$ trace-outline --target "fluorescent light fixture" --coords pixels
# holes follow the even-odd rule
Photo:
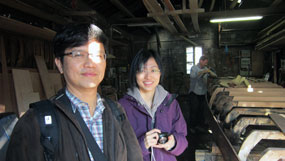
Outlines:
[[[227,22],[242,21],[246,21],[259,20],[263,18],[262,16],[253,16],[249,17],[241,17],[229,18],[215,19],[211,19],[210,22],[213,23],[218,23]]]

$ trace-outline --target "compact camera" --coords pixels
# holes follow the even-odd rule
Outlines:
[[[160,132],[162,133],[158,133],[159,138],[158,141],[159,144],[165,144],[168,140],[168,136],[171,135],[166,132]]]

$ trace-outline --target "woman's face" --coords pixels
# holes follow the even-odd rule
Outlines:
[[[137,73],[136,76],[137,83],[140,91],[145,93],[147,92],[151,92],[155,91],[155,89],[159,83],[161,74],[160,71],[159,67],[154,58],[152,57],[148,59],[148,60]]]

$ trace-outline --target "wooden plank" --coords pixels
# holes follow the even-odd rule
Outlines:
[[[184,15],[198,13],[203,13],[205,10],[201,8],[197,9],[191,9],[179,10],[179,9],[171,11],[155,12],[146,14],[149,16],[147,17],[154,17],[152,18],[156,17],[163,16],[168,16],[172,15],[173,16]]]
[[[0,113],[4,113],[5,111],[5,105],[1,104],[0,105]]]
[[[66,16],[65,18],[59,16],[55,14],[54,15],[49,13],[43,12],[43,11],[33,7],[20,1],[14,0],[0,0],[0,4],[2,4],[4,5],[21,11],[40,18],[53,22],[63,25],[68,23]],[[71,20],[68,21],[71,22]]]
[[[155,17],[153,18],[158,22],[165,28],[170,32],[172,33],[176,33],[177,31],[176,29],[170,20],[169,17],[164,15],[165,16]],[[145,6],[150,13],[163,12],[163,10],[156,0],[143,0],[143,2]]]
[[[214,92],[212,94],[209,102],[209,106],[211,109],[214,102],[215,98],[216,100],[216,95],[220,92],[221,92],[225,89],[227,88],[216,88]]]
[[[35,56],[36,63],[38,68],[42,84],[44,88],[44,91],[46,98],[49,98],[56,94],[56,92],[51,82],[50,83],[50,78],[48,73],[48,69],[47,68],[43,57],[41,56]]]
[[[263,92],[277,92],[275,91],[280,92],[285,92],[285,88],[253,88],[254,91],[258,93]],[[236,92],[248,92],[247,89],[248,88],[225,88],[225,91]]]
[[[55,35],[56,33],[56,32],[46,28],[41,28],[37,27],[18,21],[8,18],[1,16],[0,17],[0,29],[2,29],[16,33],[17,33],[29,36],[40,38],[42,39],[51,41]]]
[[[13,108],[11,106],[11,101],[10,84],[8,75],[8,71],[6,59],[6,53],[4,41],[4,37],[2,35],[0,38],[1,59],[2,69],[2,89],[3,89],[2,93],[4,93],[3,96],[4,104],[8,110],[8,111],[12,111],[9,109]]]
[[[225,123],[229,123],[237,118],[242,115],[261,116],[267,116],[272,113],[276,113],[285,114],[285,110],[283,109],[273,109],[257,108],[241,108],[235,107],[228,113],[225,119]]]
[[[193,13],[192,15],[191,13],[192,24],[193,22],[194,29],[196,32],[200,32],[200,30],[198,20],[198,13]],[[198,0],[189,0],[189,8],[194,10],[198,9]]]
[[[250,102],[285,102],[285,96],[283,97],[268,97],[270,96],[266,97],[258,97],[242,96],[234,96],[233,99],[233,101],[237,101]]]
[[[213,9],[215,4],[215,0],[211,0],[211,4],[210,7],[209,12],[212,12]]]
[[[184,24],[178,15],[173,15],[173,18],[176,23],[179,27],[182,32],[187,33],[188,33],[188,31],[185,26]],[[172,4],[170,0],[166,0],[164,1],[166,5],[170,11],[175,11],[175,9]]]
[[[28,110],[29,104],[40,100],[39,94],[33,92],[32,83],[30,75],[30,72],[26,70],[12,69],[12,73],[13,77],[15,90],[16,96],[17,105],[18,109],[18,115],[20,116],[25,112]]]
[[[250,96],[254,97],[267,96],[271,97],[278,96],[283,96],[285,95],[285,91],[283,92],[284,91],[279,92],[281,91],[267,91],[269,92],[265,91],[261,92],[255,91],[253,92],[230,92],[230,96]]]
[[[285,140],[285,135],[282,133],[278,131],[274,131],[260,130],[255,130],[250,133],[250,134],[244,141],[242,144],[240,149],[238,155],[241,161],[246,161],[248,156],[249,155],[251,150],[263,139],[267,139],[272,140],[274,139]]]
[[[274,122],[281,130],[285,135],[285,119],[283,114],[283,116],[280,114],[272,113],[274,114],[269,114],[270,117]]]
[[[270,125],[275,125],[273,121],[269,118],[263,117],[251,117],[245,116],[247,117],[241,117],[235,124],[232,131],[233,131],[233,133],[238,135],[239,136],[244,132],[247,127],[247,126],[252,125],[265,125],[263,126]]]
[[[285,109],[285,102],[247,102],[239,101],[238,103],[237,101],[237,106],[242,107],[246,107],[248,108],[253,107],[251,108],[257,107],[272,108],[281,108]]]
[[[267,148],[263,153],[262,157],[258,160],[261,161],[284,161],[285,159],[285,148]]]

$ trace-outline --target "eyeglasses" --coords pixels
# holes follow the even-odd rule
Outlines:
[[[141,69],[136,72],[139,74],[148,74],[146,73],[151,74],[159,74],[160,72],[160,70],[156,68],[151,68],[153,69]]]
[[[75,59],[82,60],[86,58],[87,56],[91,55],[91,58],[95,60],[96,61],[101,61],[106,60],[106,55],[104,51],[104,53],[100,52],[102,53],[97,53],[95,54],[86,52],[84,51],[77,50],[67,53],[62,54],[65,56],[70,56]]]

